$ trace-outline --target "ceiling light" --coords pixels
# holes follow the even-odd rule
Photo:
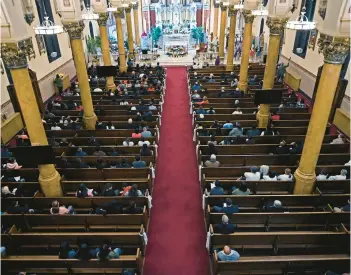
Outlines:
[[[50,21],[48,16],[46,16],[45,15],[44,20],[41,25],[39,25],[36,27],[34,27],[35,34],[42,35],[50,35],[59,34],[64,32],[63,26],[61,25],[56,25],[51,21]]]
[[[296,20],[297,21],[288,21],[286,27],[287,29],[298,30],[312,30],[316,28],[316,22],[314,21],[309,21],[306,15],[306,9],[305,5],[302,9],[301,14]]]

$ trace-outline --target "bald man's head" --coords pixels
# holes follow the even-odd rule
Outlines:
[[[231,250],[229,246],[224,246],[224,249],[223,250],[226,255],[229,255],[231,252]]]

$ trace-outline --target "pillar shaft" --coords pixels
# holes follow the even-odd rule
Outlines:
[[[267,21],[267,25],[270,29],[270,35],[268,51],[266,66],[264,74],[263,85],[263,89],[272,89],[274,86],[275,77],[276,73],[276,66],[278,61],[279,55],[280,43],[281,35],[283,34],[284,28],[288,19],[286,18],[268,17]],[[257,115],[258,125],[261,129],[267,127],[269,119],[270,111],[270,105],[266,104],[261,104],[260,109]]]
[[[336,90],[340,76],[341,69],[346,56],[350,49],[350,42],[349,38],[335,38],[328,35],[321,34],[318,43],[320,49],[324,54],[325,61],[317,91],[312,113],[305,140],[299,166],[295,173],[295,177],[296,181],[294,191],[295,194],[309,194],[313,192],[315,179],[315,170],[328,122],[330,112],[335,95]]]
[[[24,52],[18,49],[15,43],[3,44],[1,46],[2,57],[10,69],[17,97],[21,110],[25,125],[29,135],[32,146],[48,145],[48,142],[39,111],[31,81],[27,67],[27,60]],[[39,165],[39,181],[42,190],[45,196],[49,197],[62,196],[62,191],[60,183],[60,176],[53,164],[48,164],[46,165]]]
[[[214,17],[213,30],[213,34],[216,39],[218,36],[218,23],[219,17],[218,19],[219,15],[219,4],[214,3]]]
[[[250,53],[252,38],[252,25],[254,18],[254,16],[252,15],[250,10],[245,10],[244,14],[245,24],[244,31],[244,35],[242,47],[242,52],[240,70],[240,77],[238,85],[239,89],[245,92],[247,92],[248,84],[248,75],[249,63]]]
[[[133,13],[134,27],[135,37],[136,45],[139,46],[140,46],[140,34],[139,29],[138,12],[138,4],[137,2],[134,6],[133,4]]]
[[[64,22],[64,27],[68,33],[70,38],[71,44],[72,53],[77,75],[80,92],[81,99],[84,113],[83,117],[84,119],[84,124],[85,128],[90,130],[94,130],[97,119],[96,114],[95,116],[93,105],[88,77],[86,66],[83,44],[82,37],[82,32],[84,28],[84,21],[74,21],[72,22]]]
[[[134,45],[133,32],[132,27],[131,12],[131,8],[129,7],[127,8],[125,8],[125,10],[127,26],[128,43],[129,49],[129,55],[132,55],[134,52]]]
[[[226,28],[227,10],[227,6],[224,6],[222,2],[221,3],[221,23],[220,27],[219,44],[219,56],[223,61],[224,57],[224,50],[225,32]]]
[[[106,26],[106,22],[108,17],[107,13],[101,13],[100,12],[98,21],[100,34],[101,42],[101,46],[103,58],[104,66],[108,66],[112,65],[111,58],[109,42],[107,32]],[[106,89],[114,91],[116,88],[113,76],[108,76],[110,77],[106,77]]]
[[[114,13],[116,21],[116,26],[118,43],[119,61],[119,68],[120,72],[125,72],[127,71],[126,64],[125,49],[124,44],[124,40],[123,35],[121,18],[123,15],[123,11],[122,9],[118,9],[117,12]]]
[[[230,7],[229,12],[230,20],[229,39],[228,44],[227,63],[227,69],[228,71],[232,71],[234,67],[233,62],[235,46],[235,37],[236,21],[237,17],[236,19],[237,10],[236,10],[232,7]]]

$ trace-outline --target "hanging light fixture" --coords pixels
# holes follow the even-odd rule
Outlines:
[[[108,12],[113,12],[117,11],[117,8],[112,6],[111,1],[110,3],[109,1],[108,6],[106,10]]]
[[[265,17],[268,16],[268,11],[263,4],[263,0],[260,3],[259,7],[257,8],[259,9],[252,10],[252,15],[257,16]]]
[[[316,29],[316,22],[314,21],[309,21],[309,20],[305,14],[306,14],[306,9],[305,5],[302,9],[300,16],[295,20],[297,21],[288,21],[286,27],[287,29],[298,30],[311,30]]]
[[[244,0],[241,0],[239,4],[235,4],[234,7],[234,9],[240,9],[240,10],[244,9],[244,2],[243,4]]]
[[[44,3],[42,1],[42,5],[44,10],[44,20],[41,24],[36,27],[34,27],[35,34],[42,35],[50,35],[59,34],[64,32],[63,26],[61,25],[55,25],[55,23],[50,20],[49,19],[46,12]]]
[[[89,8],[91,7],[87,7],[87,12],[81,15],[81,18],[84,20],[95,20],[99,19],[99,14],[95,13],[94,13],[92,9]]]

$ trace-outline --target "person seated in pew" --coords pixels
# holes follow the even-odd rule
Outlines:
[[[348,173],[346,169],[343,169],[341,170],[339,175],[331,176],[329,176],[328,180],[346,180],[347,176],[347,172]]]
[[[246,172],[244,173],[244,177],[245,177],[247,181],[259,181],[261,176],[261,175],[258,168],[256,166],[253,166],[250,168],[250,172]]]
[[[351,203],[350,199],[349,199],[347,204],[340,208],[336,207],[333,208],[334,212],[350,212],[350,201]]]
[[[216,182],[210,183],[210,184],[208,189],[206,188],[205,190],[205,194],[208,195],[224,195],[224,189],[222,188],[219,180],[214,181]],[[208,190],[209,189],[210,189],[209,193]]]
[[[290,169],[288,168],[286,168],[285,171],[285,173],[281,175],[280,175],[276,178],[281,181],[293,181],[294,178],[292,174]]]
[[[132,167],[135,168],[145,168],[146,166],[146,162],[141,160],[140,156],[136,156],[135,159],[136,160],[132,163]]]
[[[63,157],[62,159],[61,157],[57,163],[57,166],[60,168],[74,168],[74,165],[65,158]]]
[[[296,142],[292,142],[290,147],[289,149],[289,153],[292,154],[301,154],[303,149],[303,141],[298,141]]]
[[[100,248],[100,252],[99,250],[96,255],[99,260],[102,261],[106,261],[112,259],[118,259],[120,256],[122,252],[121,248],[117,248],[113,249],[108,245],[106,244],[102,244],[104,245]]]
[[[233,87],[237,87],[238,85],[238,79],[236,78],[234,78],[231,82],[230,86]]]
[[[58,252],[59,259],[75,259],[76,257],[77,252],[73,249],[70,247],[69,243],[65,241],[66,242],[64,242],[60,244],[59,253]]]
[[[220,166],[220,162],[216,160],[216,156],[217,155],[213,154],[209,157],[211,158],[204,163],[205,167],[212,168],[218,168]]]
[[[195,90],[191,96],[191,99],[195,102],[201,101],[201,97],[199,93],[198,94],[198,90]]]
[[[240,254],[236,251],[234,249],[230,249],[230,247],[228,246],[224,246],[223,250],[219,251],[217,255],[219,261],[231,262],[236,261],[240,259]]]
[[[130,147],[134,146],[134,142],[129,139],[131,138],[127,138],[124,140],[122,145],[126,147]]]
[[[259,81],[259,79],[257,75],[256,76],[255,74],[253,78],[249,78],[248,83],[248,85],[257,85]]]
[[[323,168],[320,172],[320,174],[316,177],[316,181],[322,181],[327,180],[328,174],[326,170],[324,169]]]
[[[330,144],[345,144],[346,138],[343,136],[345,135],[339,134],[337,138],[333,139],[331,143],[330,141]]]
[[[85,185],[84,183],[81,183],[78,188],[77,192],[76,193],[76,197],[81,198],[92,197],[96,194],[94,194],[94,190],[92,189],[88,189]]]
[[[151,151],[147,144],[143,144],[143,145],[140,151],[140,156],[153,156],[153,151]]]
[[[139,208],[134,201],[131,202],[127,205],[129,206],[124,207],[123,210],[123,214],[140,214],[144,211],[143,210],[140,206]]]
[[[234,100],[233,105],[234,109],[235,108],[239,107],[240,101],[238,100]]]
[[[142,135],[137,127],[132,134],[132,136],[130,137],[135,138],[141,138],[142,136]]]
[[[88,261],[97,257],[97,253],[101,250],[98,248],[94,249],[89,247],[87,243],[82,243],[81,245],[80,243],[78,250],[76,254],[76,258],[82,261]]]
[[[284,140],[280,142],[278,147],[275,149],[274,154],[280,155],[283,154],[288,154],[289,152],[289,148],[290,147],[286,146],[286,142]]]
[[[11,191],[10,190],[8,186],[3,186],[1,189],[1,196],[2,198],[15,197],[15,189]]]
[[[52,207],[50,209],[50,214],[55,215],[61,215],[72,214],[70,215],[76,214],[76,213],[72,206],[70,206],[67,208],[63,205],[64,206],[60,206],[59,202],[56,200],[55,199],[52,203]]]
[[[100,146],[96,146],[95,149],[94,154],[93,152],[93,156],[106,156],[106,153],[102,151],[101,147]]]
[[[7,162],[7,163],[3,165],[3,168],[10,170],[17,170],[22,168],[22,166],[18,164],[15,158],[13,157],[11,157]]]
[[[299,98],[301,99],[297,101],[296,104],[296,108],[305,108],[306,106],[304,102],[304,99],[303,98]]]
[[[143,127],[141,135],[141,137],[147,138],[152,137],[152,135],[151,131],[150,131],[145,127]]]
[[[8,158],[12,157],[12,152],[9,151],[7,146],[6,146],[3,144],[1,144],[1,158]]]
[[[106,130],[115,130],[115,126],[113,125],[111,121],[109,121],[106,127]]]
[[[138,189],[137,184],[133,184],[131,187],[125,194],[126,197],[139,197],[143,196],[142,192],[139,190]]]
[[[231,114],[236,115],[241,115],[242,113],[241,109],[239,108],[241,107],[237,107],[236,110]]]
[[[122,157],[120,165],[119,164],[118,168],[131,168],[131,166],[124,157],[123,159]]]
[[[194,104],[201,105],[205,105],[209,104],[209,100],[208,100],[207,96],[204,96],[202,99],[202,101],[196,102],[194,102]]]
[[[5,210],[5,213],[10,214],[36,214],[40,213],[38,210],[30,208],[29,207],[27,204],[23,206],[20,205],[18,201],[13,201],[9,207]]]
[[[119,205],[118,205],[116,200],[112,200],[111,202],[107,202],[100,206],[95,209],[95,214],[101,215],[114,214],[122,214],[122,207]]]
[[[123,106],[128,106],[129,104],[129,102],[124,99],[123,99],[120,101],[120,105]]]
[[[98,157],[96,161],[96,168],[102,170],[100,169],[108,168],[109,166],[102,158]]]
[[[238,122],[236,122],[235,127],[230,131],[228,135],[232,137],[239,137],[243,136],[243,130],[241,126]]]
[[[197,91],[201,89],[201,85],[197,82],[195,82],[193,86],[191,88],[192,91]]]
[[[118,190],[114,190],[112,184],[110,183],[106,183],[104,186],[104,187],[100,195],[106,197],[118,196],[119,192]]]
[[[133,123],[133,119],[131,118],[129,118],[127,122],[128,122],[127,129],[135,129],[136,127],[137,126]]]
[[[104,130],[105,128],[105,127],[101,121],[97,120],[96,123],[95,129],[96,128],[98,130]]]
[[[100,144],[100,142],[93,136],[91,136],[88,141],[88,145],[91,146],[99,146]]]
[[[83,150],[81,147],[78,147],[76,152],[75,155],[75,156],[82,157],[88,156],[88,154],[84,151]]]
[[[251,129],[247,130],[247,136],[251,137],[258,136],[262,133],[260,131],[254,124]]]
[[[150,104],[148,107],[149,111],[155,111],[159,109],[153,104],[155,104],[154,99],[151,99]]]
[[[213,228],[214,228],[214,233],[221,234],[231,234],[235,232],[236,226],[235,224],[231,224],[227,215],[223,215],[222,218],[222,223],[220,224],[215,224]]]
[[[274,136],[275,134],[271,126],[272,125],[268,125],[266,129],[265,130],[261,132],[261,136]]]
[[[61,130],[63,129],[59,126],[58,125],[55,121],[53,124],[53,126],[51,126],[51,130],[56,130],[54,131]]]
[[[211,128],[222,128],[223,125],[220,124],[218,120],[215,120],[210,127]]]
[[[259,173],[260,171],[260,179],[263,180],[264,176],[267,176],[269,172],[269,166],[265,165],[261,165],[260,168]]]
[[[149,146],[150,146],[150,142],[143,137],[142,136],[139,142],[138,141],[138,146],[142,147],[145,143],[146,145]]]
[[[232,195],[248,195],[252,194],[250,190],[247,186],[247,183],[243,181],[241,182],[240,183],[240,184],[238,188],[237,189],[234,185],[232,188]]]
[[[217,145],[217,141],[215,140],[215,136],[214,135],[210,135],[210,140],[206,143],[208,144],[212,143],[213,145]]]
[[[119,166],[117,162],[118,161],[114,161],[114,160],[110,162],[108,166],[108,168],[119,168]]]
[[[238,213],[239,211],[239,210],[238,206],[232,204],[232,200],[230,198],[226,198],[224,204],[223,202],[223,206],[215,206],[213,207],[213,211],[216,212],[230,214]]]
[[[280,116],[281,115],[277,114],[277,112],[273,112],[271,115],[271,120],[274,121],[280,120]]]
[[[274,200],[273,204],[271,203],[267,203],[267,204],[263,206],[262,210],[266,212],[282,212],[285,210],[282,208],[282,204],[281,201],[277,200]]]
[[[61,144],[60,143],[56,141],[54,136],[52,136],[49,141],[49,145],[53,147],[57,147]],[[2,157],[6,157],[2,154],[1,155]]]
[[[119,154],[114,146],[113,148],[112,146],[112,151],[110,152],[108,152],[108,156],[118,156]]]
[[[201,106],[200,104],[199,109],[196,110],[196,114],[199,115],[201,115],[202,113],[202,115],[206,114],[206,110],[204,109],[202,105]]]
[[[234,126],[233,123],[228,120],[227,120],[225,124],[224,123],[223,128],[228,129],[233,129]]]

